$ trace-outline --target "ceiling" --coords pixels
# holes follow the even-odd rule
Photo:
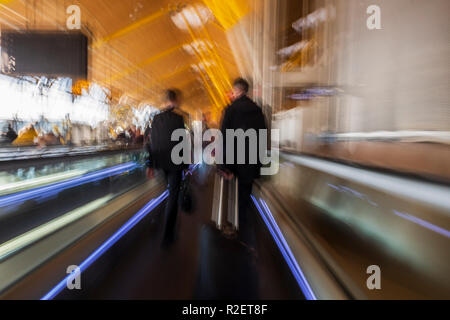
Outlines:
[[[77,4],[81,10],[82,31],[90,37],[89,60],[89,80],[110,89],[115,102],[137,106],[144,101],[159,106],[161,93],[165,88],[176,87],[183,91],[185,99],[185,108],[192,112],[198,110],[218,113],[227,101],[226,93],[230,88],[230,80],[239,74],[226,37],[224,23],[217,19],[217,11],[225,9],[212,7],[214,5],[222,7],[227,5],[223,2],[217,5],[217,0],[196,1],[192,0],[177,1],[169,0],[81,0],[77,1],[57,0],[0,0],[0,28],[51,30],[66,30],[66,21],[70,14],[65,13],[68,5]],[[193,43],[198,43],[192,47],[185,46]],[[233,0],[228,3],[237,3]],[[208,4],[212,10],[207,9]]]

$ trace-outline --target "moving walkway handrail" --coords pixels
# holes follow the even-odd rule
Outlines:
[[[119,229],[119,227],[147,203],[164,192],[165,188],[164,180],[159,176],[157,178],[147,182],[115,198],[106,200],[99,205],[93,206],[93,210],[83,210],[82,214],[73,212],[69,214],[76,215],[78,219],[74,219],[60,228],[49,229],[47,234],[31,244],[20,249],[0,263],[0,299],[40,299],[55,285],[55,281],[65,278],[67,266],[74,265],[74,261],[82,261],[110,236]]]
[[[450,288],[448,272],[449,262],[448,248],[450,233],[448,229],[450,208],[450,188],[445,186],[353,167],[308,156],[297,156],[281,154],[280,175],[271,179],[261,179],[255,189],[255,196],[267,202],[294,252],[300,265],[304,267],[306,276],[312,282],[312,286],[320,298],[333,298],[340,297],[326,294],[330,291],[327,285],[317,283],[328,277],[330,285],[335,283],[348,298],[367,299],[375,294],[380,297],[448,297]],[[348,258],[349,251],[343,261],[336,261],[339,246],[334,247],[332,254],[328,251],[331,244],[326,234],[322,234],[319,242],[318,234],[323,227],[316,219],[325,219],[333,223],[334,229],[339,224],[339,238],[345,230],[361,235],[370,242],[361,245],[366,249],[365,260],[380,263],[394,259],[401,260],[402,269],[393,269],[396,263],[386,262],[383,271],[384,285],[390,280],[393,291],[385,290],[375,293],[366,288],[366,266],[354,275],[348,267],[363,267]],[[403,274],[414,271],[414,276],[419,276],[421,280],[409,281],[400,277],[403,269]],[[363,254],[351,246],[351,256],[355,257]],[[315,270],[310,268],[311,260],[320,267]],[[434,281],[435,286],[428,285],[425,281]],[[322,268],[322,277],[317,275]],[[346,212],[340,214],[342,207]],[[435,290],[429,292],[428,287]],[[310,252],[303,247],[310,248]]]
[[[33,172],[42,170],[45,175],[29,179],[27,178],[9,183],[6,183],[0,187],[0,199],[8,195],[17,194],[40,187],[74,179],[81,176],[91,174],[95,171],[103,170],[107,170],[114,165],[117,166],[124,165],[128,162],[133,161],[142,154],[142,150],[137,150],[127,154],[129,159],[120,158],[115,160],[115,156],[103,154],[92,155],[83,159],[76,161],[72,158],[61,158],[55,163],[52,161],[43,161],[39,164],[35,161],[31,159],[28,163],[19,162],[15,162],[6,167],[0,164],[0,169],[7,172],[7,175],[13,176],[18,175],[20,171],[26,170],[32,168]],[[46,168],[51,165],[55,164],[57,170],[49,174]],[[86,162],[97,164],[93,166],[90,165],[86,167]]]
[[[12,165],[19,163],[27,162],[31,160],[35,162],[38,161],[48,161],[57,160],[63,158],[74,158],[89,157],[111,153],[124,152],[130,152],[142,150],[142,146],[136,146],[128,147],[112,145],[100,145],[96,146],[75,147],[63,146],[49,147],[42,149],[37,149],[37,147],[7,147],[0,148],[0,166],[8,165]]]

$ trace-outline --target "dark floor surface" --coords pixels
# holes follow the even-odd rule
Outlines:
[[[64,299],[105,299],[170,300],[203,299],[303,299],[301,292],[265,226],[258,216],[256,225],[257,253],[252,252],[247,246],[239,241],[225,238],[211,223],[212,199],[214,184],[212,168],[204,166],[198,169],[192,179],[192,185],[194,200],[194,209],[191,213],[179,212],[177,222],[177,234],[175,242],[170,248],[161,247],[162,227],[164,222],[162,206],[151,213],[151,217],[143,221],[132,243],[114,262],[105,274],[90,285],[85,286],[77,296],[64,296]],[[250,214],[257,214],[255,210],[250,210]]]

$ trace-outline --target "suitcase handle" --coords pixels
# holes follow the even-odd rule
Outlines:
[[[239,222],[238,189],[238,179],[236,178],[229,182],[227,192],[228,195],[227,214],[225,214],[225,208],[224,210],[225,202],[225,180],[223,176],[217,174],[214,190],[213,209],[212,216],[212,220],[216,222],[216,226],[219,230],[223,231],[225,222],[223,221],[226,219],[228,223],[232,225],[235,231],[239,230]]]

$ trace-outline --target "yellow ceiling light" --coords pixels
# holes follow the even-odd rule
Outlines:
[[[197,28],[208,22],[213,16],[212,12],[206,7],[197,3],[195,6],[187,6],[182,9],[178,12],[173,13],[171,17],[172,21],[179,29],[187,31],[189,27]],[[196,13],[199,12],[199,15]]]
[[[211,56],[216,62],[218,64],[219,72],[221,75],[221,77],[224,82],[224,86],[225,90],[229,90],[231,89],[231,85],[228,72],[226,70],[223,65],[223,62],[220,56],[217,52],[215,44],[210,46],[205,46],[205,48]],[[204,25],[203,25],[201,29],[203,36],[207,39],[206,41],[210,43],[213,43],[213,41],[207,30]],[[195,11],[198,16],[199,12],[194,8]]]
[[[200,50],[204,52],[213,47],[213,46],[209,41],[205,40],[196,40],[192,42],[192,43],[184,45],[183,48],[185,51],[191,55],[195,55],[195,54],[194,50],[199,51],[201,51]]]
[[[212,12],[219,23],[227,30],[232,27],[240,20],[249,12],[249,6],[247,0],[202,0],[205,4]]]
[[[213,61],[203,61],[199,63],[191,65],[191,67],[194,71],[198,73],[204,71],[202,72],[207,72],[207,68],[209,68],[213,66],[216,66],[216,63]]]
[[[213,86],[212,87],[216,89],[217,92],[211,91],[212,97],[217,108],[223,107],[229,103],[226,94],[221,77],[224,76],[219,72],[217,72],[216,68],[212,68],[206,64],[202,64],[205,68],[205,72],[211,82]],[[198,36],[197,38],[190,23],[185,15],[185,11],[181,11],[180,16],[183,20],[190,35],[193,41],[194,42],[198,41]],[[205,62],[208,60],[204,52],[195,50],[193,50],[200,63]],[[208,84],[208,80],[202,72],[199,72],[206,86]],[[193,15],[199,17],[198,11],[190,7],[186,7],[192,9]]]

